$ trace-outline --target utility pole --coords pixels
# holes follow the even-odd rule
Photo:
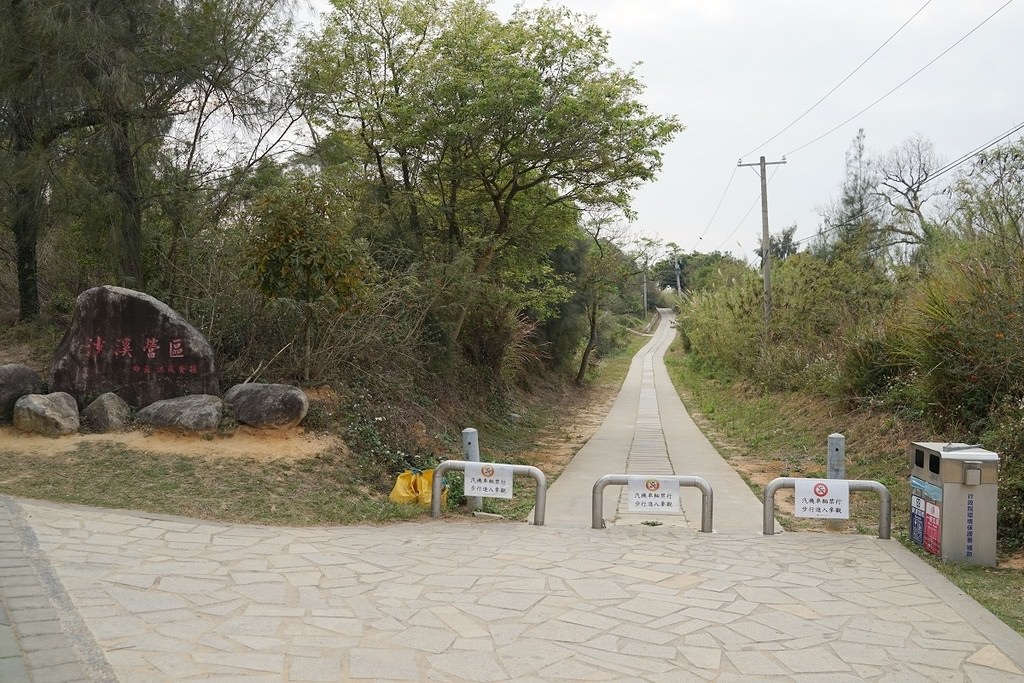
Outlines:
[[[771,274],[770,251],[770,239],[768,217],[767,190],[766,165],[786,164],[785,156],[781,161],[766,162],[765,157],[761,156],[758,163],[743,164],[741,158],[738,162],[738,166],[745,167],[759,166],[761,187],[762,223],[762,261],[765,329],[766,333],[770,329],[771,315]]]
[[[680,275],[681,269],[679,259],[677,253],[673,252],[674,269],[676,282],[676,286],[677,296],[681,296],[681,286]]]
[[[646,259],[645,261],[645,267],[643,273],[642,283],[643,289],[643,294],[642,298],[643,302],[643,315],[646,317],[648,310],[648,301],[647,280]]]

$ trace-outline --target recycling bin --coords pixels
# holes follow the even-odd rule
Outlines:
[[[978,446],[958,443],[913,442],[908,445],[911,496],[910,513],[910,536],[912,541],[945,561],[974,565],[996,566],[996,532],[999,455]]]

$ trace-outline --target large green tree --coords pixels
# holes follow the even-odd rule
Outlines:
[[[615,67],[607,57],[607,35],[588,18],[551,8],[519,12],[504,22],[481,1],[337,0],[325,32],[305,46],[302,73],[312,120],[325,136],[344,130],[361,139],[366,151],[365,166],[391,216],[388,230],[415,237],[421,257],[464,269],[464,284],[448,323],[448,338],[455,344],[474,303],[488,291],[509,290],[513,281],[543,288],[550,252],[579,238],[578,211],[590,207],[616,207],[627,211],[631,193],[640,183],[652,179],[661,164],[659,148],[681,128],[673,118],[650,114],[639,100],[643,88],[632,73]],[[527,308],[526,299],[511,307]]]
[[[268,44],[282,50],[281,41],[267,41],[267,34],[277,35],[283,18],[278,13],[279,0],[158,0],[142,3],[125,3],[112,0],[6,0],[0,4],[0,166],[3,170],[7,223],[15,236],[21,319],[33,318],[39,311],[37,244],[47,220],[47,209],[58,192],[69,187],[93,189],[94,194],[78,200],[106,205],[107,215],[90,214],[107,229],[109,239],[101,241],[116,258],[115,267],[120,281],[142,287],[146,278],[142,255],[144,211],[151,194],[145,187],[154,177],[153,167],[175,119],[185,116],[203,118],[202,109],[213,100],[232,108],[236,127],[246,113],[258,108],[261,88],[252,65],[263,59]],[[60,175],[70,169],[87,176],[88,182],[69,182]]]

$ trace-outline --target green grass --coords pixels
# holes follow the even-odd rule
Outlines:
[[[117,509],[132,509],[230,522],[282,525],[320,525],[386,522],[421,515],[420,508],[392,504],[385,495],[350,479],[344,463],[331,453],[299,461],[261,461],[235,458],[221,459],[159,455],[126,449],[111,442],[83,443],[72,453],[43,456],[17,454],[0,450],[0,492],[14,496]]]

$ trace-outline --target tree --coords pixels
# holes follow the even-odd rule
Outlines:
[[[299,303],[303,310],[304,364],[304,379],[309,380],[313,330],[316,320],[314,304],[326,299],[335,311],[346,311],[357,301],[370,268],[363,244],[349,236],[351,226],[343,206],[331,189],[311,178],[296,175],[284,186],[270,189],[255,202],[250,220],[252,240],[248,248],[247,259],[251,264],[251,276],[260,292],[270,298],[286,298]]]
[[[577,384],[583,384],[593,353],[597,350],[599,341],[599,326],[601,315],[606,306],[606,300],[630,281],[634,274],[633,262],[623,252],[619,245],[625,238],[625,228],[608,217],[601,217],[587,223],[586,231],[589,238],[587,247],[583,253],[583,261],[578,286],[581,293],[587,320],[587,335],[575,380]]]
[[[775,262],[779,262],[795,254],[800,250],[794,238],[797,226],[794,224],[783,229],[779,235],[769,235],[769,252],[771,260]],[[758,254],[763,254],[763,242],[759,236],[758,245]]]
[[[889,206],[890,220],[885,224],[886,244],[889,249],[899,248],[913,250],[935,238],[937,231],[941,228],[927,218],[924,211],[925,204],[942,191],[940,187],[929,186],[941,164],[930,141],[920,136],[913,136],[893,148],[875,163],[880,181],[880,197]]]
[[[59,4],[50,0],[8,0],[0,5],[0,152],[9,180],[5,190],[11,207],[9,221],[17,243],[20,318],[34,318],[39,312],[37,245],[51,198],[62,187],[56,180],[73,159],[75,172],[90,174],[96,197],[111,207],[103,227],[112,226],[110,243],[121,279],[138,287],[146,282],[142,254],[145,184],[153,178],[152,163],[174,118],[195,111],[202,84],[214,84],[213,97],[232,106],[238,122],[258,97],[245,64],[267,43],[265,36],[272,22],[281,23],[276,11],[280,0],[188,0],[123,3],[112,0],[73,0]]]
[[[15,237],[19,298],[19,314],[21,321],[35,318],[39,312],[37,243],[46,219],[47,196],[56,141],[69,130],[98,122],[99,116],[82,108],[80,90],[76,82],[77,44],[71,31],[77,19],[67,8],[50,13],[37,3],[24,0],[10,0],[0,5],[0,140],[7,210],[6,220]],[[55,63],[60,69],[49,69]]]
[[[607,35],[586,18],[550,8],[518,12],[504,23],[481,1],[400,3],[390,0],[345,0],[338,3],[328,31],[304,47],[303,78],[315,123],[329,130],[353,130],[367,143],[367,168],[374,172],[386,204],[395,206],[393,188],[401,188],[404,201],[400,216],[420,235],[426,256],[456,264],[468,259],[467,288],[478,290],[508,286],[511,265],[540,275],[553,248],[571,243],[579,234],[574,214],[587,207],[628,208],[631,192],[661,167],[660,147],[681,128],[674,118],[651,115],[637,99],[643,88],[632,73],[616,68],[607,57]],[[464,296],[449,326],[451,343],[457,343],[470,308]],[[488,278],[494,266],[507,270]],[[541,284],[540,277],[515,278]]]
[[[961,235],[970,238],[984,237],[999,245],[1002,250],[1019,258],[1024,254],[1024,142],[1020,141],[988,151],[979,155],[968,172],[958,180],[953,189],[953,200],[955,208],[954,221]]]
[[[866,153],[864,129],[860,129],[845,156],[845,173],[839,200],[819,211],[824,224],[819,230],[818,236],[811,248],[814,253],[829,260],[851,254],[866,263],[874,263],[885,250],[880,228],[883,221],[882,204],[877,195],[878,179]]]
[[[417,108],[421,106],[414,95],[412,81],[423,76],[425,54],[438,33],[444,17],[437,0],[335,0],[322,33],[302,42],[300,63],[297,74],[304,107],[315,138],[319,141],[351,135],[365,150],[364,166],[374,182],[373,196],[399,239],[423,247],[419,214],[422,172],[413,149],[422,143],[412,132]]]

